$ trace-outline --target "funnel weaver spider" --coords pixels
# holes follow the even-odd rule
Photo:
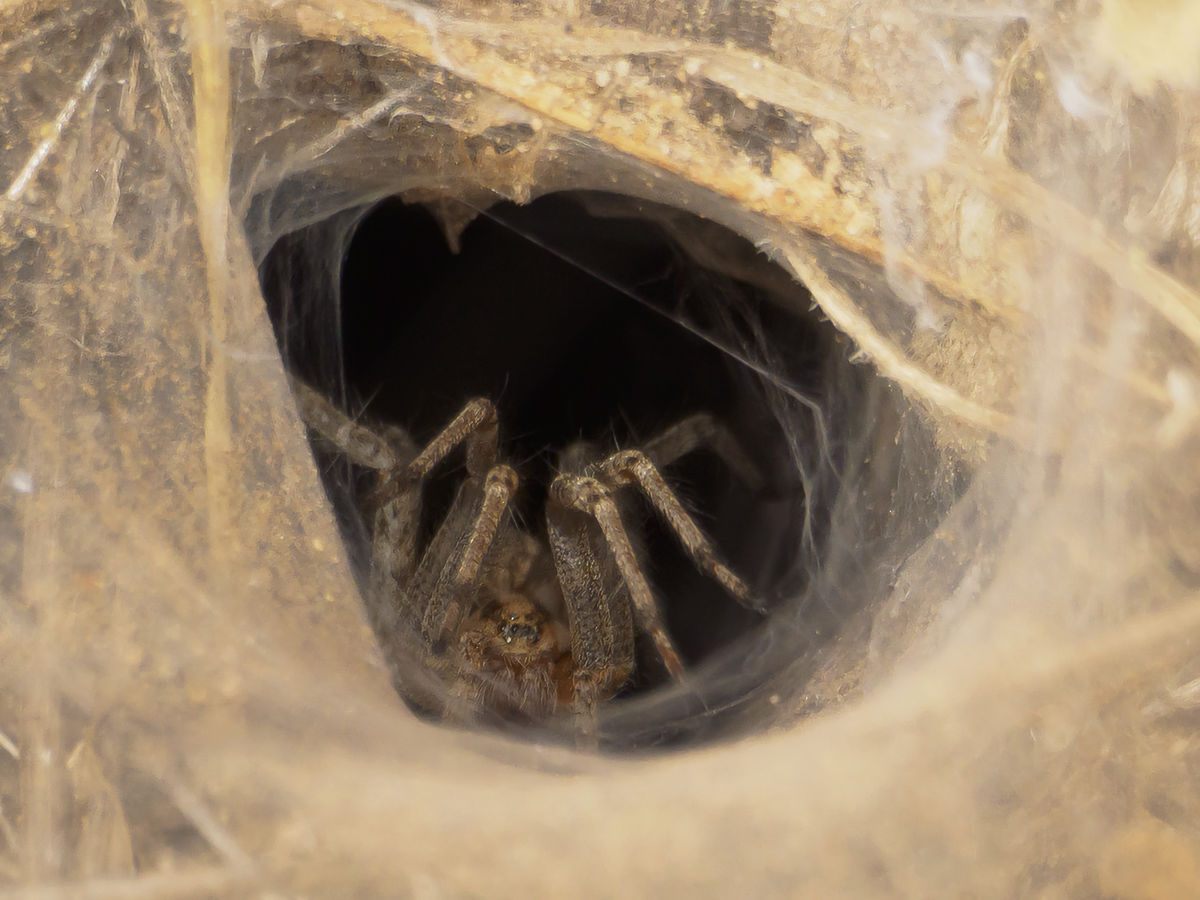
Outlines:
[[[545,506],[545,536],[523,532],[507,509],[519,486],[515,470],[499,460],[497,411],[488,399],[471,399],[443,430],[422,449],[398,426],[374,430],[354,421],[311,387],[295,380],[294,389],[303,420],[311,430],[354,463],[377,471],[367,611],[391,661],[414,650],[446,686],[439,696],[414,698],[449,721],[468,722],[488,714],[529,722],[544,721],[565,707],[573,713],[580,744],[596,744],[596,707],[619,691],[633,673],[635,628],[647,634],[670,676],[681,680],[685,668],[643,570],[626,524],[629,493],[640,491],[698,568],[718,583],[738,603],[761,612],[745,582],[721,561],[712,544],[686,511],[659,470],[702,447],[714,453],[750,489],[760,488],[760,475],[729,431],[709,414],[692,415],[661,432],[642,447],[605,454],[581,441],[562,451]],[[449,510],[422,551],[418,551],[423,486],[433,469],[460,445],[465,450],[466,475]],[[399,688],[411,699],[415,687],[398,674]]]

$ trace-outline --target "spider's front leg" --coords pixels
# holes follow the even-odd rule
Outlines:
[[[624,601],[621,585],[627,593],[640,627],[652,640],[669,673],[678,680],[683,678],[683,663],[665,627],[661,611],[640,566],[611,490],[597,478],[564,472],[552,482],[547,512],[552,548],[569,613],[576,669],[594,677],[613,665],[626,650],[611,637],[628,617],[628,601]],[[592,520],[598,525],[609,553],[593,545],[590,530]],[[601,560],[612,560],[620,579],[605,576]],[[580,565],[572,561],[572,555],[583,558],[584,577],[579,576]],[[632,638],[630,634],[628,656],[632,667]],[[570,554],[562,552],[561,545],[571,544]],[[573,519],[562,513],[574,513]],[[556,517],[562,524],[556,528]]]
[[[408,463],[416,454],[416,446],[406,432],[394,427],[381,434],[356,421],[334,405],[319,392],[294,376],[291,381],[299,412],[306,426],[356,465],[375,470],[379,476],[376,510],[372,527],[372,547],[368,599],[372,622],[381,637],[399,635],[401,609],[393,601],[413,572],[420,515],[420,491],[401,489]]]
[[[456,634],[490,547],[503,525],[508,506],[518,487],[518,477],[511,467],[498,461],[498,417],[493,403],[483,397],[470,400],[448,425],[396,475],[389,489],[395,496],[384,508],[402,503],[405,509],[415,509],[419,517],[419,501],[408,501],[406,496],[418,497],[425,480],[435,467],[460,445],[465,447],[467,477],[404,588],[404,606],[419,612],[418,631],[426,648],[440,654],[446,641]]]
[[[682,420],[647,442],[645,452],[634,450],[619,451],[591,466],[597,477],[613,489],[632,485],[639,489],[691,558],[698,569],[715,580],[741,605],[756,612],[765,612],[765,608],[742,579],[724,564],[712,543],[688,513],[661,473],[660,468],[695,450],[708,449],[724,462],[749,489],[756,491],[762,488],[762,477],[736,439],[721,423],[708,413],[700,413]]]
[[[568,449],[560,463],[564,471],[551,485],[547,516],[550,541],[571,624],[575,705],[581,728],[592,726],[597,702],[612,695],[631,671],[633,660],[631,609],[643,631],[650,637],[672,678],[683,681],[683,663],[665,627],[661,610],[648,583],[620,514],[616,493],[626,486],[637,486],[701,571],[713,578],[743,606],[762,612],[747,584],[721,561],[713,544],[690,517],[658,469],[699,448],[709,448],[752,489],[761,488],[762,478],[735,438],[710,414],[697,414],[681,421],[646,444],[646,451],[620,451],[596,462],[585,444]]]
[[[308,385],[293,378],[293,390],[304,422],[354,463],[380,472],[380,482],[374,493],[376,510],[372,531],[372,560],[368,591],[368,612],[389,656],[397,659],[410,635],[418,634],[426,650],[431,650],[458,626],[467,587],[474,583],[518,483],[513,469],[498,463],[498,424],[495,406],[481,397],[468,402],[449,424],[419,452],[405,431],[390,427],[383,436],[353,420]],[[422,491],[426,478],[441,461],[459,446],[464,444],[468,476],[450,510],[417,563]]]
[[[571,642],[571,700],[576,719],[576,734],[581,747],[594,747],[597,742],[595,729],[597,705],[618,690],[632,672],[634,661],[634,632],[628,592],[595,530],[594,523],[589,515],[562,502],[567,489],[560,475],[556,500],[554,488],[546,508],[547,532],[558,581],[567,610]]]
[[[636,450],[628,450],[615,453],[597,465],[597,473],[604,482],[615,488],[633,484],[641,490],[659,516],[677,538],[698,569],[713,578],[741,605],[756,612],[765,612],[764,608],[741,578],[722,562],[714,546],[687,512],[658,469],[646,454]]]

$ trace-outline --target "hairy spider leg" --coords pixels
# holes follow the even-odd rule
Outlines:
[[[405,586],[418,597],[427,597],[431,586],[417,565],[417,558],[424,480],[437,465],[459,445],[465,443],[467,470],[472,478],[484,477],[494,463],[498,453],[498,424],[496,410],[490,401],[478,397],[469,401],[447,426],[418,453],[408,455],[407,465],[398,466],[385,475],[377,492],[377,504],[372,555],[374,562],[370,587],[374,594],[397,608],[392,615],[403,615],[402,607],[410,613],[420,607],[397,602]],[[421,559],[422,568],[431,557],[432,543]],[[427,614],[418,625],[430,620]]]
[[[291,381],[300,414],[304,423],[353,463],[379,471],[381,497],[373,529],[372,564],[369,586],[372,596],[391,599],[395,596],[402,579],[407,577],[414,565],[416,528],[419,517],[419,494],[386,488],[396,482],[396,473],[404,470],[405,462],[416,454],[416,447],[405,431],[389,427],[386,438],[358,423],[307,384],[293,376]],[[391,634],[398,626],[397,611],[381,607],[373,611],[382,617],[378,623],[384,632]]]
[[[384,437],[357,422],[304,382],[293,376],[291,381],[299,412],[306,425],[353,463],[379,472],[378,504],[372,531],[371,569],[367,589],[367,609],[373,625],[391,658],[400,658],[399,647],[415,625],[401,603],[396,602],[403,584],[415,565],[416,540],[420,515],[420,495],[418,490],[406,490],[396,486],[403,482],[397,475],[416,454],[416,445],[402,428],[389,427]]]
[[[425,609],[420,629],[427,644],[434,648],[456,632],[466,609],[474,599],[473,590],[488,551],[504,523],[509,504],[519,484],[515,470],[505,464],[497,464],[487,471],[481,487],[478,478],[471,477],[461,486],[451,509],[438,529],[409,587],[409,603]]]
[[[385,438],[355,421],[302,381],[294,377],[291,382],[304,423],[355,463],[381,472],[373,534],[372,567],[369,581],[370,611],[380,634],[400,636],[407,611],[410,625],[419,627],[429,645],[453,629],[459,619],[462,588],[475,579],[518,483],[512,468],[494,464],[498,454],[498,416],[491,401],[474,398],[419,452],[405,431],[391,426]],[[469,478],[417,567],[416,559],[423,481],[433,469],[459,445],[464,443]],[[399,602],[406,585],[416,604]],[[413,621],[413,612],[425,606],[421,621]]]
[[[418,496],[425,479],[441,461],[459,446],[464,445],[468,475],[407,585],[409,609],[424,609],[420,625],[421,634],[432,648],[455,630],[462,616],[466,588],[474,583],[487,552],[502,523],[509,502],[517,487],[517,475],[509,466],[495,463],[498,455],[498,418],[494,403],[484,398],[474,398],[409,462],[398,478],[397,500]],[[420,514],[419,499],[404,505],[414,531]]]
[[[719,559],[716,549],[687,512],[665,480],[658,468],[645,453],[635,450],[624,450],[613,454],[595,466],[596,474],[605,483],[614,489],[629,485],[638,487],[667,526],[676,536],[697,567],[716,581],[742,606],[758,612],[764,611],[762,604],[757,601],[744,581]]]
[[[466,403],[462,409],[439,434],[432,439],[426,446],[408,465],[407,475],[414,480],[424,479],[438,463],[457,447],[465,442],[467,471],[473,477],[483,477],[494,464],[498,455],[498,416],[494,404],[486,398],[473,398]]]
[[[660,469],[671,464],[683,456],[699,449],[707,449],[714,453],[752,493],[764,489],[764,480],[758,468],[751,460],[735,437],[726,426],[709,413],[697,413],[683,419],[646,441],[641,449],[654,465]]]
[[[407,447],[396,448],[386,439],[353,420],[314,389],[297,378],[291,377],[291,384],[302,420],[341,453],[345,454],[354,464],[385,472],[396,469],[415,449],[409,440]],[[407,435],[397,429],[396,439],[407,440]]]
[[[651,639],[671,676],[678,680],[683,679],[683,666],[680,656],[666,630],[662,616],[649,585],[641,570],[627,532],[621,520],[616,503],[609,488],[596,478],[569,473],[559,474],[551,485],[550,496],[551,501],[567,508],[585,513],[593,518],[600,527],[621,577],[629,591],[635,613],[643,629]],[[572,633],[577,631],[572,621]]]
[[[572,671],[571,696],[579,745],[586,747],[596,745],[596,710],[599,703],[613,694],[631,675],[634,659],[633,621],[628,592],[595,530],[593,519],[585,513],[551,502],[546,505],[547,532],[558,579],[570,621]]]

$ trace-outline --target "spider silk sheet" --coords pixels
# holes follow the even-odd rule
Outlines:
[[[0,11],[0,642],[0,878],[22,896],[801,897],[1164,898],[1200,896],[1199,386],[1200,308],[1200,6],[1163,0],[1088,2],[641,2],[146,2],[7,2]],[[600,758],[434,727],[416,720],[392,692],[291,399],[258,284],[257,265],[280,236],[396,193],[423,202],[523,200],[561,189],[604,189],[693,212],[738,232],[805,285],[857,364],[931,440],[919,442],[866,407],[838,419],[857,464],[846,470],[818,579],[845,618],[752,734],[731,742],[634,759]],[[928,522],[925,499],[953,467],[970,474],[955,503]],[[315,260],[336,284],[340,247]]]

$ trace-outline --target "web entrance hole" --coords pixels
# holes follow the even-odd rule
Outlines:
[[[473,396],[486,396],[498,405],[502,453],[522,478],[515,513],[527,531],[540,537],[547,489],[556,471],[556,452],[582,438],[608,449],[634,447],[691,413],[710,412],[728,425],[765,477],[765,486],[752,491],[709,453],[692,453],[668,470],[669,482],[729,563],[772,611],[766,616],[744,609],[692,564],[670,532],[641,504],[642,561],[691,676],[686,690],[672,688],[648,641],[639,640],[635,675],[616,699],[606,732],[616,746],[646,745],[728,733],[763,721],[775,680],[828,638],[848,612],[812,598],[849,441],[842,432],[860,400],[867,370],[846,364],[844,347],[831,327],[811,312],[808,294],[731,231],[674,210],[617,196],[579,193],[550,195],[524,207],[505,203],[476,213],[452,251],[434,208],[395,199],[294,232],[277,243],[262,266],[264,288],[288,369],[367,422],[399,424],[423,445]],[[362,586],[370,564],[363,474],[336,453],[317,446],[319,462]],[[421,542],[428,540],[464,476],[458,457],[440,469],[427,488]]]

